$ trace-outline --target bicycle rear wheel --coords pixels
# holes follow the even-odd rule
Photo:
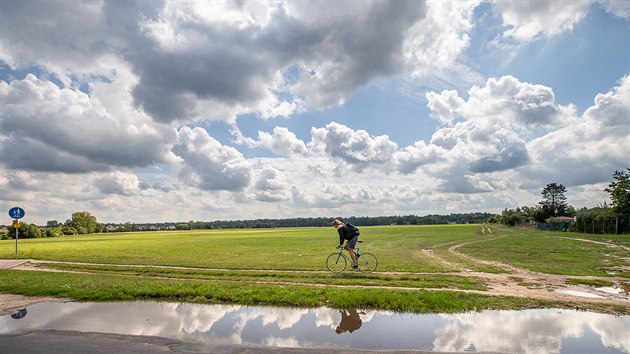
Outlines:
[[[373,254],[369,253],[361,253],[357,260],[358,262],[358,267],[360,271],[368,273],[375,271],[378,265],[378,263],[377,259]]]
[[[333,253],[329,255],[326,261],[326,265],[329,271],[334,272],[336,273],[341,272],[346,269],[347,263],[346,258],[341,255],[341,254],[337,252],[338,253]]]

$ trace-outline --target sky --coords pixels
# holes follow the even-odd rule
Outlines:
[[[3,0],[0,4],[0,200],[5,211],[17,206],[26,210],[25,222],[43,225],[52,220],[64,222],[76,211],[88,211],[102,223],[197,221],[309,217],[417,215],[477,212],[500,213],[503,209],[537,205],[546,184],[559,183],[567,187],[567,203],[579,209],[611,203],[605,190],[614,172],[630,166],[630,2],[621,0],[563,1],[189,1],[53,1]]]

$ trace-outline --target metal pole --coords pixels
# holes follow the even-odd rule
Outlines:
[[[18,227],[15,228],[16,236],[16,259],[18,259],[19,258],[18,253],[18,233],[19,227]],[[19,224],[17,225],[19,226]]]

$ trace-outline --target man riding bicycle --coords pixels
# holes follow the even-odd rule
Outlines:
[[[351,257],[353,265],[351,269],[358,269],[356,254],[354,250],[360,233],[358,229],[352,225],[348,223],[344,224],[343,222],[338,219],[333,220],[333,226],[338,230],[339,236],[340,241],[338,247],[342,247],[348,251]]]

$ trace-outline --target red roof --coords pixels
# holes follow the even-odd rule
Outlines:
[[[573,221],[574,219],[574,217],[562,216],[554,218],[560,220]]]

